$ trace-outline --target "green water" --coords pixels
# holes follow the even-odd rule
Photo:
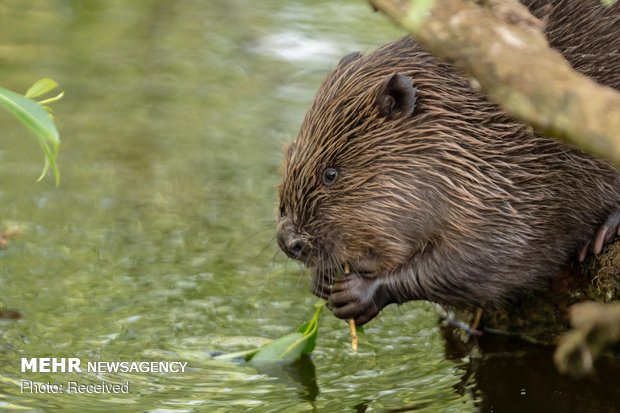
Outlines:
[[[503,357],[473,365],[452,351],[440,334],[433,306],[420,303],[388,308],[366,330],[357,355],[350,353],[347,326],[326,312],[321,319],[319,343],[312,357],[290,368],[259,371],[245,365],[212,360],[211,352],[244,350],[288,332],[312,315],[315,299],[309,292],[309,276],[295,263],[286,260],[274,243],[274,214],[282,145],[291,140],[322,78],[341,56],[354,50],[368,50],[399,36],[400,32],[361,1],[219,1],[3,0],[0,4],[0,85],[22,92],[36,79],[49,76],[61,82],[67,96],[55,106],[63,140],[60,158],[62,184],[54,189],[52,178],[35,184],[43,161],[35,142],[10,116],[0,112],[1,133],[0,168],[1,228],[19,225],[24,230],[0,255],[0,305],[21,312],[21,319],[0,321],[0,409],[28,411],[216,412],[377,411],[549,411],[542,401],[571,403],[572,385],[552,372],[549,352],[519,359]],[[114,373],[21,373],[20,357],[78,357],[83,361],[188,361],[188,370],[177,374]],[[130,383],[130,394],[37,394],[19,391],[21,379],[62,384],[74,380],[84,384],[101,382]],[[589,383],[590,394],[582,405],[615,411],[606,393],[597,393],[597,383]],[[545,387],[536,380],[544,365],[543,379],[552,383]]]

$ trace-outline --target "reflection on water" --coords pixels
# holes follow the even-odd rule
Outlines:
[[[0,171],[3,228],[18,223],[25,231],[0,253],[1,308],[20,311],[21,319],[0,321],[0,408],[42,411],[272,411],[473,411],[486,406],[507,375],[479,368],[471,380],[461,383],[469,365],[459,358],[447,358],[432,305],[412,304],[390,308],[367,328],[357,355],[350,354],[346,325],[325,313],[321,322],[319,342],[313,356],[287,368],[258,371],[245,365],[212,360],[211,352],[244,350],[290,331],[314,311],[306,274],[294,263],[286,261],[273,242],[275,197],[282,146],[291,140],[325,72],[347,52],[371,49],[401,34],[379,15],[373,14],[363,2],[191,1],[51,0],[4,0],[0,5],[0,85],[19,91],[45,75],[60,80],[68,95],[55,107],[63,138],[60,161],[63,182],[56,190],[51,180],[35,184],[42,163],[34,140],[4,113]],[[79,357],[85,361],[138,360],[189,361],[189,370],[183,374],[20,373],[19,357]],[[20,394],[18,385],[23,378],[40,382],[131,382],[129,395],[55,394]],[[506,394],[512,406],[520,406],[521,394]]]
[[[576,380],[560,375],[552,362],[554,348],[537,346],[511,341],[503,337],[483,337],[470,343],[466,346],[448,328],[442,332],[446,341],[446,356],[457,362],[472,354],[478,354],[478,357],[468,357],[467,372],[463,375],[461,383],[454,389],[461,393],[468,393],[476,402],[477,407],[484,412],[606,412],[611,413],[620,411],[620,392],[617,385],[617,375],[620,370],[620,361],[616,359],[605,359],[598,363],[595,376]]]

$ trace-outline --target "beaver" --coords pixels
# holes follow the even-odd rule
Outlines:
[[[478,91],[450,65],[433,57],[411,38],[404,37],[365,56],[358,52],[345,56],[322,84],[301,126],[298,136],[286,149],[281,168],[277,241],[284,252],[312,269],[314,294],[327,299],[335,316],[363,324],[374,318],[385,305],[419,299],[459,308],[498,307],[525,291],[538,288],[573,257],[599,252],[620,230],[620,170],[573,147],[542,135],[512,118]],[[620,89],[620,3],[606,8],[598,0],[523,0],[533,14],[543,20],[550,45],[561,51],[576,70],[608,86]],[[342,274],[346,264],[351,273]]]

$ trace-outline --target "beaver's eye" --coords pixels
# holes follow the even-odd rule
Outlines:
[[[323,182],[326,186],[330,186],[331,185],[336,181],[338,174],[337,170],[334,168],[328,168],[324,171],[323,176]]]

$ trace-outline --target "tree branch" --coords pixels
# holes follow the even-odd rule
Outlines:
[[[561,372],[570,373],[574,376],[580,376],[590,374],[594,371],[594,362],[602,352],[620,342],[620,303],[612,304],[603,304],[592,302],[582,302],[571,307],[570,312],[571,322],[574,328],[568,333],[563,336],[555,352],[554,359],[556,365]]]
[[[410,32],[417,41],[433,54],[453,64],[463,72],[475,79],[472,84],[479,87],[494,101],[510,114],[547,135],[565,140],[600,158],[606,159],[620,168],[620,93],[611,88],[600,85],[575,71],[560,53],[550,48],[542,31],[543,23],[531,15],[525,6],[514,0],[369,0],[373,7],[385,13]]]

